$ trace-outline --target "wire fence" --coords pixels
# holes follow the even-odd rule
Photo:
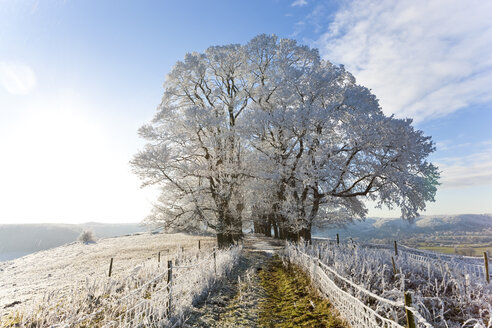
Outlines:
[[[402,321],[409,319],[405,312],[410,312],[413,316],[411,327],[423,327],[427,328],[432,327],[414,307],[405,304],[402,297],[402,301],[396,301],[384,298],[369,291],[337,273],[337,272],[311,255],[307,254],[303,248],[297,245],[287,244],[285,253],[288,260],[300,266],[309,273],[313,282],[318,288],[333,304],[353,327],[360,327],[377,328],[381,327],[392,328],[403,328]],[[359,298],[362,295],[373,300],[368,302],[362,302]],[[366,304],[367,303],[372,304],[372,307]],[[354,295],[357,290],[357,297]]]
[[[232,247],[222,251],[215,250],[199,261],[186,260],[178,261],[174,266],[168,260],[168,269],[157,277],[157,281],[167,276],[166,282],[150,295],[145,294],[146,289],[151,285],[156,283],[156,281],[151,281],[144,285],[138,290],[132,293],[133,303],[137,302],[122,315],[118,323],[118,327],[135,327],[140,325],[144,327],[162,323],[176,325],[183,321],[187,306],[191,305],[201,292],[195,286],[202,286],[208,288],[220,277],[228,273],[232,267],[227,265],[230,253],[234,251]]]
[[[175,254],[173,262],[168,259],[167,263],[158,263],[143,263],[141,271],[125,277],[116,278],[112,277],[92,281],[86,280],[85,286],[74,286],[72,298],[62,302],[54,296],[48,296],[45,301],[26,313],[22,320],[14,327],[49,327],[53,328],[88,327],[102,327],[106,328],[119,327],[169,327],[178,326],[184,322],[186,315],[195,303],[206,297],[207,293],[226,275],[228,275],[238,261],[242,246],[232,246],[223,250],[215,249],[211,252],[192,252],[188,253],[180,252]]]
[[[403,245],[398,244],[398,253],[406,258],[407,260],[426,265],[435,263],[436,262],[440,262],[443,264],[451,266],[456,270],[461,271],[463,276],[467,275],[467,274],[480,279],[480,280],[485,282],[487,279],[486,267],[482,258],[472,257],[454,254],[444,254],[413,248]],[[394,246],[381,244],[358,244],[351,242],[358,247],[386,250],[391,253],[394,249]],[[317,242],[326,243],[332,245],[336,244],[337,240],[334,239],[322,238],[317,237],[312,239]]]

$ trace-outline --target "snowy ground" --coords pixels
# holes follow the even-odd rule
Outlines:
[[[198,247],[198,240],[201,240],[202,250],[211,248],[215,246],[215,239],[210,237],[192,236],[181,234],[157,234],[153,235],[147,233],[143,234],[103,239],[93,244],[72,243],[52,249],[31,254],[15,260],[0,263],[0,316],[17,307],[13,304],[25,304],[30,301],[42,298],[47,293],[57,291],[57,297],[61,297],[71,286],[83,283],[87,277],[94,279],[106,279],[108,272],[110,258],[114,258],[112,276],[116,278],[129,275],[136,266],[149,261],[157,261],[157,253],[161,250],[161,262],[165,263],[167,255],[182,251],[180,247],[184,247],[184,251],[196,251]]]
[[[283,251],[285,242],[259,236],[246,236],[243,247],[235,248],[231,252],[236,252],[233,261],[224,258],[232,254],[217,252],[217,271],[214,279],[214,272],[203,258],[211,258],[210,248],[215,246],[215,238],[180,235],[146,235],[120,237],[101,240],[97,243],[87,245],[76,243],[29,255],[16,260],[0,264],[0,323],[8,327],[27,326],[52,326],[59,323],[69,324],[75,327],[101,326],[107,323],[118,325],[119,320],[127,316],[121,316],[121,309],[134,308],[143,302],[152,302],[156,315],[167,306],[167,294],[160,298],[160,291],[166,291],[159,280],[150,279],[167,273],[164,260],[174,259],[173,316],[178,319],[181,327],[290,327],[291,319],[313,320],[314,310],[321,306],[313,295],[308,295],[310,303],[301,299],[308,288],[296,283],[298,275],[293,274],[294,279],[278,280],[271,268],[274,263],[280,263],[275,254]],[[113,274],[111,278],[106,277],[110,257],[114,257]],[[209,288],[202,289],[201,278],[206,270],[210,269],[210,276],[204,280]],[[145,317],[139,314],[127,317],[131,320],[142,323]],[[193,269],[193,261],[198,261],[205,268]],[[157,265],[157,251],[161,251],[161,265]],[[319,320],[332,315],[328,308]],[[198,288],[199,297],[192,296],[189,292]],[[199,238],[204,252],[197,252]],[[294,291],[294,295],[287,295],[289,290]],[[267,305],[275,305],[272,311]],[[230,267],[224,271],[223,264]],[[286,292],[277,295],[277,290]],[[119,304],[124,298],[127,303]],[[155,285],[147,285],[150,280]],[[143,290],[137,286],[147,286]],[[279,307],[277,300],[283,301]]]

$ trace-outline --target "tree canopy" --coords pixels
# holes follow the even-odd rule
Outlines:
[[[411,119],[400,119],[384,115],[375,96],[366,88],[356,84],[355,78],[341,66],[337,66],[320,58],[317,50],[298,45],[296,41],[261,34],[244,45],[213,46],[202,53],[187,54],[183,61],[178,61],[164,83],[164,95],[153,120],[138,131],[148,144],[132,160],[133,169],[143,179],[143,185],[159,185],[162,192],[149,219],[172,229],[213,229],[217,234],[219,245],[226,245],[241,237],[244,221],[255,221],[255,227],[263,226],[268,234],[273,227],[276,237],[295,239],[302,237],[309,239],[312,224],[324,221],[335,222],[365,217],[367,211],[364,200],[373,200],[379,206],[400,207],[403,219],[412,219],[425,209],[426,202],[434,200],[439,175],[436,167],[425,160],[434,149],[432,139],[413,127]]]

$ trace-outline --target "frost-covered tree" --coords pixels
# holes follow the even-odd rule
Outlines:
[[[337,218],[362,217],[366,214],[363,199],[375,200],[381,206],[400,206],[403,218],[412,218],[425,207],[425,202],[433,200],[436,189],[437,169],[425,159],[434,149],[431,140],[411,126],[411,121],[387,117],[383,114],[375,97],[369,90],[356,84],[355,78],[343,68],[320,59],[317,50],[298,45],[294,40],[279,39],[275,36],[259,35],[245,45],[232,45],[208,48],[204,53],[187,54],[184,60],[177,63],[166,79],[163,99],[152,122],[140,128],[140,135],[148,141],[144,149],[136,155],[132,163],[145,185],[154,184],[161,186],[162,192],[151,219],[171,227],[210,227],[216,231],[219,245],[223,246],[231,243],[242,234],[243,209],[247,208],[259,225],[272,226],[279,237],[293,239],[301,237],[309,239],[312,225],[316,220]]]
[[[262,54],[263,60],[257,61],[256,74],[260,75],[261,89],[247,114],[246,136],[258,157],[254,171],[260,186],[267,179],[270,187],[257,194],[260,198],[269,199],[272,214],[280,228],[279,236],[290,239],[311,239],[311,228],[315,220],[336,220],[364,217],[367,212],[363,201],[369,199],[377,202],[378,206],[400,207],[403,218],[410,219],[418,215],[418,211],[425,209],[425,201],[432,201],[435,195],[438,175],[437,168],[425,160],[434,149],[432,141],[411,126],[411,121],[387,117],[382,113],[377,100],[368,89],[356,84],[354,77],[341,66],[335,66],[321,59],[316,50],[298,46],[293,40],[284,40],[263,36],[264,42],[259,50],[252,51]],[[269,220],[272,216],[262,215]]]
[[[243,180],[242,145],[236,127],[242,113],[248,107],[255,84],[255,80],[248,71],[243,49],[240,45],[209,47],[203,54],[197,53],[187,54],[184,60],[177,63],[164,83],[165,92],[162,101],[152,122],[140,128],[140,135],[149,142],[144,149],[136,155],[132,163],[136,171],[144,181],[144,185],[157,184],[161,186],[163,193],[157,206],[158,214],[155,218],[172,227],[199,223],[216,230],[219,246],[226,246],[242,235],[242,222],[241,217],[244,206],[241,193],[241,184]]]
[[[89,230],[86,230],[82,231],[78,238],[78,241],[82,243],[92,243],[96,242],[96,238],[93,232]]]

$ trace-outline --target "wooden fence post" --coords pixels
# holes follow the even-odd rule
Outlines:
[[[395,256],[398,256],[398,254],[397,241],[394,241],[394,246]]]
[[[214,271],[216,277],[217,275],[217,270],[216,255],[216,249],[214,246],[213,250],[214,266]]]
[[[392,262],[393,270],[395,276],[397,274],[396,267],[393,255],[391,258]]]
[[[168,271],[167,278],[168,286],[167,284],[168,298],[167,317],[169,317],[171,313],[172,299],[172,261],[170,260],[168,260]]]
[[[198,249],[201,250],[201,242],[202,241],[198,240]]]
[[[483,253],[484,257],[485,272],[485,276],[487,283],[490,283],[490,279],[489,266],[487,253],[486,251]]]
[[[159,250],[158,255],[158,263],[160,263],[160,253],[161,253]]]
[[[107,276],[111,277],[112,271],[113,262],[113,258],[111,258],[110,261],[109,271],[109,275]]]
[[[337,244],[338,246],[340,241],[339,238],[339,234],[337,232],[336,236]]]
[[[406,308],[405,309],[407,321],[407,328],[416,328],[414,316],[412,312]],[[412,305],[412,299],[410,294],[405,292],[404,291],[404,296],[405,306],[407,307],[411,307]]]

